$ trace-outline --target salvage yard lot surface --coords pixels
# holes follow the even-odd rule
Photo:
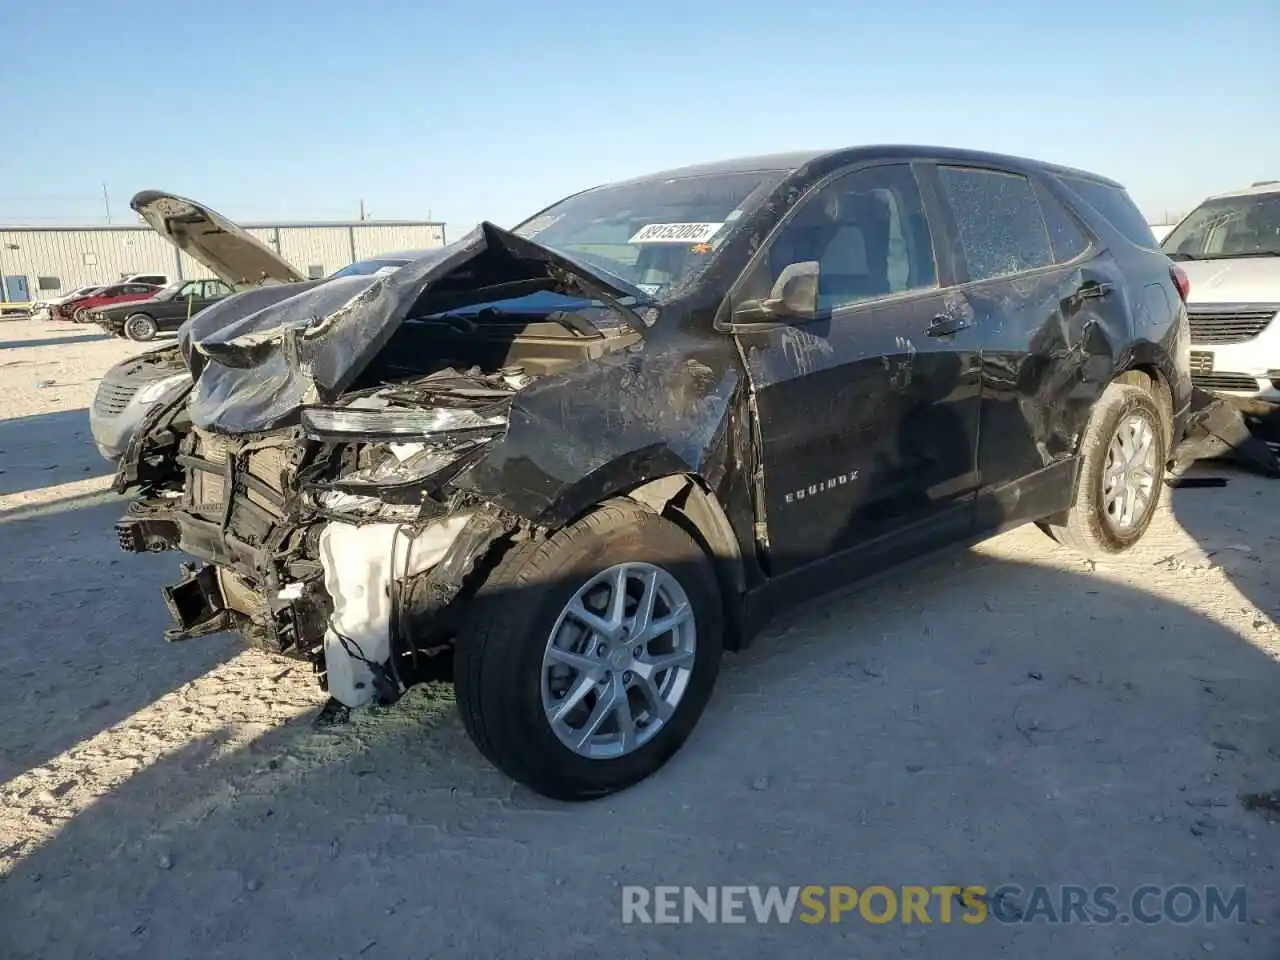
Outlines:
[[[415,690],[397,707],[357,714],[349,726],[321,733],[308,723],[323,699],[306,667],[245,650],[228,635],[167,646],[160,586],[177,578],[178,555],[132,556],[118,551],[111,525],[121,510],[88,434],[87,409],[102,372],[141,347],[63,323],[0,322],[0,957],[384,957],[813,956],[1258,957],[1280,956],[1280,828],[1240,804],[1240,793],[1280,788],[1280,484],[1226,469],[1198,470],[1229,477],[1227,488],[1170,491],[1149,537],[1131,556],[1090,566],[1030,528],[915,564],[776,623],[747,655],[727,656],[711,706],[686,748],[654,778],[593,805],[561,806],[514,787],[485,763],[464,735],[448,687]],[[622,926],[621,887],[627,885],[1011,884],[1247,886],[1249,921],[1241,925],[975,925],[869,924],[852,914],[839,924]]]

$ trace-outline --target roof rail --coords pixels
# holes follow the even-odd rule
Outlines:
[[[1256,181],[1249,186],[1254,187],[1275,184],[1280,184],[1280,180],[1264,180],[1260,181]]]

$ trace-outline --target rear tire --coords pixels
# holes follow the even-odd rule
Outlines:
[[[1167,446],[1170,431],[1164,406],[1149,390],[1127,383],[1112,382],[1096,403],[1081,446],[1079,471],[1074,501],[1062,524],[1045,523],[1040,526],[1058,542],[1091,557],[1119,554],[1131,548],[1145,533],[1159,504],[1168,455]]]
[[[696,542],[676,525],[629,501],[615,499],[543,541],[517,544],[502,558],[477,593],[454,650],[456,695],[467,732],[487,759],[513,779],[550,798],[571,801],[597,798],[628,787],[653,773],[680,749],[704,710],[717,674],[722,648],[723,621],[721,596],[711,563]],[[646,596],[651,615],[641,617]],[[624,597],[615,614],[614,597]],[[657,633],[667,623],[678,625]]]
[[[137,342],[146,342],[152,340],[158,332],[158,327],[154,319],[147,315],[139,313],[129,316],[124,323],[123,332],[128,339]]]

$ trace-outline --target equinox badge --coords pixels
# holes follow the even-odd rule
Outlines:
[[[842,486],[857,480],[860,472],[855,470],[848,473],[840,474],[818,483],[789,492],[785,493],[785,502],[789,504],[830,491],[838,486]]]

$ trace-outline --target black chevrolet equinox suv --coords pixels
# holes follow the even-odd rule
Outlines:
[[[135,498],[116,530],[128,551],[178,549],[196,559],[165,592],[176,640],[233,628],[255,645],[311,663],[331,699],[321,717],[340,723],[349,709],[393,700],[424,679],[453,678],[465,727],[486,757],[514,778],[551,797],[583,800],[623,788],[656,771],[688,738],[708,700],[724,649],[742,649],[776,611],[933,548],[1034,522],[1056,539],[1093,555],[1123,552],[1143,535],[1159,502],[1164,470],[1190,402],[1185,276],[1165,257],[1122,186],[1094,174],[1014,157],[939,148],[880,146],[745,158],[674,170],[577,192],[508,230],[489,224],[388,274],[254,288],[211,305],[181,330],[179,348],[191,376],[151,407],[120,463],[115,487]],[[150,190],[133,203],[155,229],[241,290],[258,242],[204,206]]]

